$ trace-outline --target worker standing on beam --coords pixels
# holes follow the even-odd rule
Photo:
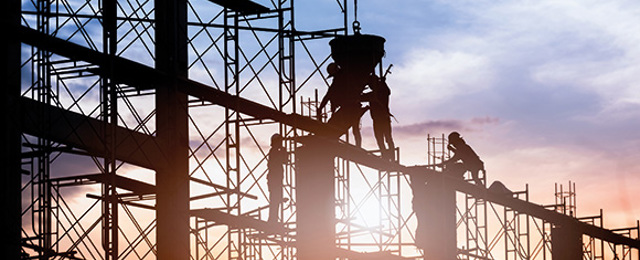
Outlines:
[[[484,176],[486,173],[483,162],[476,153],[462,138],[459,133],[454,131],[448,135],[448,140],[449,144],[447,147],[450,151],[454,152],[454,156],[447,160],[437,165],[439,167],[444,167],[444,172],[449,174],[452,176],[462,177],[467,171],[471,172],[472,178],[476,185],[484,185],[479,176],[480,172],[482,172]]]
[[[363,94],[363,99],[369,102],[370,113],[373,123],[373,129],[375,138],[383,158],[390,160],[395,160],[394,155],[395,145],[392,137],[391,116],[392,118],[389,107],[389,103],[390,89],[386,83],[385,77],[379,77],[372,73],[368,84],[372,92],[370,92]]]
[[[361,147],[362,140],[360,122],[360,117],[364,112],[360,102],[362,92],[364,88],[364,83],[360,89],[360,87],[350,85],[348,77],[336,63],[330,63],[327,67],[328,77],[333,77],[333,80],[327,92],[321,101],[318,110],[322,110],[330,100],[331,104],[332,117],[329,122],[336,122],[336,124],[343,125],[352,129],[355,143],[356,146]]]
[[[274,134],[271,138],[271,147],[268,154],[267,167],[268,165],[267,181],[269,193],[269,211],[268,222],[272,223],[279,222],[278,215],[281,203],[283,202],[283,189],[282,185],[284,172],[283,166],[287,161],[287,154],[286,149],[282,146],[283,138],[280,134]]]

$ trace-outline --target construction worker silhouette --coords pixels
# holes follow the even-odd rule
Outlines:
[[[370,77],[370,81],[368,84],[372,92],[370,92],[363,94],[363,99],[369,102],[370,113],[373,123],[373,129],[375,138],[383,157],[392,160],[394,159],[394,155],[395,145],[392,136],[391,119],[391,115],[389,107],[389,102],[390,90],[386,82],[384,77],[380,78],[373,73]],[[385,141],[388,146],[385,146]]]
[[[363,113],[360,101],[360,96],[362,93],[362,89],[352,86],[350,86],[348,77],[336,63],[330,63],[327,67],[328,76],[334,78],[327,92],[321,101],[318,110],[322,110],[330,100],[331,104],[332,118],[328,121],[341,125],[345,125],[352,129],[356,146],[361,147],[362,140],[360,126],[360,118],[362,113]]]
[[[344,86],[340,86],[340,84],[344,84],[344,81],[342,81],[342,74],[337,81],[335,77],[339,74],[339,66],[334,63],[330,63],[327,67],[328,78],[334,78],[327,92],[321,101],[319,108],[320,109],[324,108],[329,101],[331,101],[331,107],[330,109],[333,114],[336,111],[339,105],[344,102],[342,99],[344,95],[340,95],[344,88]]]
[[[286,150],[282,145],[283,137],[277,133],[271,136],[271,147],[268,154],[267,167],[268,165],[267,181],[269,193],[269,211],[268,222],[278,222],[278,214],[280,206],[283,201],[283,192],[282,188],[283,174],[283,166],[287,161],[287,154]]]
[[[468,171],[471,173],[473,181],[477,185],[484,185],[479,176],[480,172],[485,173],[484,164],[483,162],[476,153],[462,138],[458,132],[453,132],[448,135],[448,140],[449,144],[447,148],[453,152],[454,152],[454,156],[438,165],[436,166],[443,167],[444,165],[444,172],[453,176],[462,178],[464,174]]]

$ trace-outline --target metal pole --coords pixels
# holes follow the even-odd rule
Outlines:
[[[117,125],[118,116],[117,101],[117,85],[109,78],[112,76],[113,66],[110,61],[103,69],[106,76],[101,79],[102,97],[102,110],[104,125],[105,140],[104,169],[108,181],[102,184],[102,224],[103,228],[102,232],[103,238],[102,244],[105,251],[105,259],[118,259],[118,201],[116,195],[115,179],[117,164],[115,156],[116,139],[115,132]],[[103,52],[110,56],[115,57],[117,50],[117,26],[116,22],[117,10],[117,1],[102,1],[103,7]]]

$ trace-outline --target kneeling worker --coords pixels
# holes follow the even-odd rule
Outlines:
[[[479,175],[481,171],[485,174],[484,163],[475,152],[462,138],[458,132],[453,132],[449,134],[448,139],[449,144],[447,148],[454,152],[454,156],[451,158],[437,165],[439,167],[444,167],[445,172],[454,176],[462,177],[467,171],[471,171],[472,178],[476,185],[484,185],[481,181]]]

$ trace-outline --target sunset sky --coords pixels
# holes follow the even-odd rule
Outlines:
[[[401,150],[402,163],[408,165],[424,163],[426,157],[425,136],[459,131],[485,162],[489,181],[500,180],[513,190],[522,190],[528,182],[534,203],[549,204],[554,202],[554,183],[568,185],[569,180],[576,183],[578,216],[595,215],[603,208],[606,228],[634,226],[640,215],[640,202],[637,191],[640,181],[640,92],[640,2],[623,0],[582,0],[488,1],[408,0],[392,4],[383,0],[359,1],[358,18],[362,25],[362,33],[386,37],[384,64],[395,64],[387,81],[392,89],[391,109],[398,121],[394,126],[394,136]],[[326,14],[316,5],[297,2],[297,29],[313,28]],[[365,146],[376,147],[369,128],[365,128]]]
[[[404,165],[427,164],[427,135],[438,136],[457,130],[485,163],[489,182],[500,181],[512,190],[523,190],[528,183],[532,203],[554,204],[554,184],[562,184],[566,190],[570,181],[576,184],[578,216],[594,216],[603,208],[605,228],[634,227],[640,216],[640,197],[637,190],[640,185],[640,29],[640,0],[369,0],[358,2],[358,17],[364,34],[380,35],[386,39],[384,65],[394,64],[387,81],[391,89],[391,111],[397,119],[393,124],[393,134]],[[224,121],[224,109],[218,106],[191,108],[190,114],[205,132],[202,136],[191,135],[193,154],[209,158],[202,166],[220,183],[225,183],[222,141],[225,133],[213,129]],[[342,16],[335,0],[311,1],[296,0],[295,5],[296,29],[303,31],[323,30],[342,27]],[[190,62],[197,64],[189,70],[189,78],[219,88],[224,79],[224,67],[218,51],[211,51],[194,63],[193,51],[207,49],[212,41],[202,33],[192,43]],[[258,130],[258,145],[242,140],[243,155],[260,167],[258,182],[266,185],[264,156],[269,147],[268,137],[278,129],[275,123],[267,130]],[[99,172],[92,159],[75,155],[59,158],[51,170],[64,176]],[[136,42],[120,56],[153,67],[153,51]],[[96,111],[99,95],[94,89],[77,107],[68,105],[73,100],[63,94],[61,103],[76,110],[82,105],[86,111]],[[126,165],[117,173],[154,184],[153,172]],[[85,198],[87,193],[100,194],[100,187],[95,185],[69,194],[82,210],[95,200]],[[132,97],[142,118],[154,112],[153,96]],[[55,36],[86,46],[81,34],[75,34],[75,25],[69,23]],[[362,119],[365,149],[377,149],[368,114]],[[211,16],[217,15],[221,8],[206,0],[191,0],[195,10]],[[321,59],[329,54],[328,39],[321,39],[307,46]],[[299,94],[306,99],[316,88],[323,96],[327,83],[316,78]],[[69,80],[71,89],[82,95],[96,78]],[[255,207],[267,205],[266,190],[252,184],[247,192],[260,197]],[[316,69],[296,60],[297,83],[304,81],[306,74]],[[274,93],[278,82],[277,75],[260,78]],[[102,25],[95,19],[85,26],[98,36]],[[192,196],[210,192],[211,187],[192,187]],[[35,15],[25,15],[24,23],[34,28]],[[152,211],[142,210],[145,217],[146,225],[154,220]],[[254,97],[262,93],[248,92],[242,97],[266,104]],[[195,202],[191,208],[214,207],[207,202]],[[153,32],[145,32],[142,38],[152,45]],[[23,45],[23,61],[29,57],[30,47]],[[155,132],[154,119],[146,122],[150,133]],[[273,6],[272,0],[253,0],[266,6]],[[349,20],[353,21],[353,1],[349,1]],[[28,11],[33,2],[23,1],[23,9]],[[133,116],[123,113],[121,121],[133,120]],[[117,47],[123,48],[130,39],[135,38],[132,34]],[[30,83],[31,74],[23,73],[23,81]],[[217,150],[202,146],[193,148],[206,141]],[[99,209],[97,205],[92,213],[97,218]],[[81,6],[85,1],[68,1]],[[93,37],[100,47],[101,37]],[[151,9],[152,0],[143,9]]]

